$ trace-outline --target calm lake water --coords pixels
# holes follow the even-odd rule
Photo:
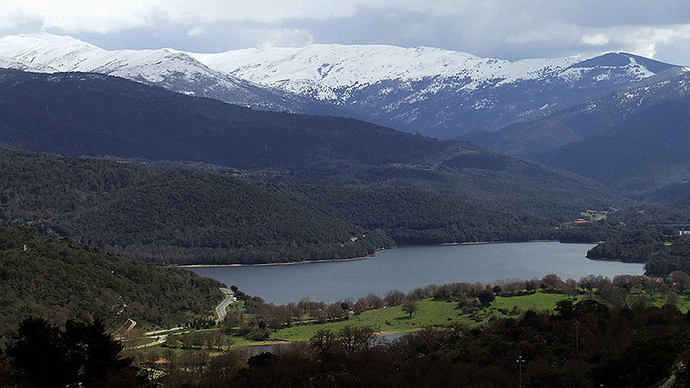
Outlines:
[[[488,283],[502,279],[530,279],[555,273],[564,280],[570,278],[577,280],[586,275],[590,274],[612,277],[619,274],[644,274],[643,265],[590,260],[585,257],[592,244],[563,244],[556,242],[530,242],[470,245],[411,247],[395,248],[378,252],[374,257],[364,260],[255,267],[206,267],[189,269],[201,275],[216,279],[228,285],[235,285],[248,294],[261,297],[268,302],[279,304],[299,301],[302,297],[328,302],[349,298],[357,299],[373,292],[381,296],[394,289],[406,292],[420,286],[458,282],[477,282]]]

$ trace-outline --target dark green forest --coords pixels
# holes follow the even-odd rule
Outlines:
[[[690,247],[688,235],[679,235],[680,231],[690,226],[690,203],[685,198],[668,205],[651,205],[628,207],[609,215],[608,220],[598,222],[561,233],[561,241],[573,240],[575,242],[599,242],[599,244],[589,251],[586,257],[598,260],[614,260],[633,263],[644,263],[647,276],[666,276],[675,271],[687,272],[690,268]]]
[[[390,244],[390,239],[375,231],[365,234],[363,229],[284,199],[235,178],[189,170],[159,171],[130,164],[83,158],[70,158],[0,149],[0,168],[3,172],[0,199],[0,221],[6,225],[29,224],[41,230],[72,238],[85,244],[160,263],[259,263],[331,259],[364,256]]]
[[[0,222],[8,225],[28,223],[44,231],[70,237],[85,244],[160,263],[190,264],[262,263],[319,260],[360,257],[392,244],[428,244],[485,241],[518,241],[553,238],[557,224],[577,217],[585,209],[607,209],[625,204],[627,200],[593,182],[571,174],[490,152],[465,142],[435,140],[349,119],[256,111],[207,99],[191,97],[121,79],[93,74],[71,73],[48,75],[2,69],[0,84],[0,144],[13,148],[62,154],[117,158],[118,162],[105,163],[87,159],[56,158],[7,150],[0,151],[3,172],[0,199]],[[135,162],[156,167],[152,170],[134,166]],[[216,174],[189,171],[196,167]]]
[[[438,141],[351,119],[257,111],[209,99],[192,97],[116,77],[82,73],[38,74],[0,68],[0,99],[4,102],[0,107],[0,143],[28,150],[74,155],[137,157],[152,160],[196,161],[246,169],[262,168],[300,170],[311,169],[327,170],[343,161],[374,165],[390,163],[426,163],[458,146],[476,148],[467,143]]]
[[[492,152],[463,141],[443,141],[401,132],[352,119],[254,111],[208,99],[191,97],[117,78],[91,74],[70,73],[51,75],[2,70],[3,77],[0,81],[0,144],[21,149],[69,155],[111,156],[156,161],[196,162],[244,170],[264,180],[286,183],[369,184],[406,185],[428,190],[440,190],[467,203],[487,209],[559,219],[568,219],[585,209],[603,209],[626,202],[622,197],[587,179]]]
[[[55,387],[147,387],[152,386],[139,368],[132,366],[132,359],[122,357],[123,345],[108,334],[102,321],[84,322],[69,320],[64,323],[64,328],[40,318],[32,317],[21,321],[16,334],[7,347],[6,354],[0,348],[0,387],[50,388]]]
[[[203,263],[207,264],[293,262],[361,257],[393,244],[430,244],[487,241],[521,241],[559,238],[556,219],[532,214],[526,209],[514,212],[482,205],[488,195],[477,201],[466,200],[439,188],[424,188],[413,185],[382,183],[266,183],[253,177],[253,184],[231,176],[236,170],[201,171],[190,166],[153,164],[55,156],[0,148],[0,166],[3,171],[0,198],[0,222],[6,225],[28,224],[42,231],[68,237],[88,245],[159,263],[186,264]],[[538,201],[530,198],[529,206],[539,207]]]
[[[645,273],[650,276],[665,276],[676,271],[690,272],[690,236],[688,235],[670,237],[660,234],[644,230],[633,230],[623,233],[617,237],[609,239],[605,242],[599,244],[586,253],[589,259],[610,260],[616,260],[627,262],[645,264]]]
[[[399,245],[425,245],[455,242],[506,241],[522,241],[542,239],[552,239],[556,237],[555,222],[545,218],[535,216],[515,214],[484,208],[442,192],[426,190],[408,186],[377,185],[288,185],[268,186],[269,189],[293,198],[301,203],[308,204],[331,216],[360,226],[368,230],[381,229]]]
[[[222,299],[219,282],[199,276],[189,271],[170,267],[157,266],[75,243],[69,239],[40,235],[36,229],[22,226],[0,228],[0,343],[5,340],[4,335],[16,328],[18,323],[31,316],[42,316],[52,323],[61,324],[70,318],[82,321],[102,320],[109,327],[116,327],[131,319],[143,326],[164,326],[173,327],[213,315],[213,309]]]

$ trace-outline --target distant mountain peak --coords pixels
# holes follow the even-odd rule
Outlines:
[[[457,77],[471,79],[477,83],[493,79],[511,80],[537,77],[545,71],[557,71],[579,61],[581,57],[573,57],[553,59],[530,59],[515,61],[479,57],[467,53],[428,47],[407,48],[384,45],[330,45],[316,44],[298,48],[274,48],[234,50],[216,54],[189,54],[201,62],[218,71],[262,84],[278,87],[298,93],[306,93],[305,86],[314,89],[355,88],[385,80],[416,80],[432,77]],[[328,100],[334,94],[326,93],[320,97]]]
[[[607,67],[616,67],[621,68],[629,66],[642,66],[651,73],[657,74],[678,66],[676,66],[633,54],[622,52],[618,52],[616,53],[608,53],[576,63],[571,67],[582,68]]]
[[[596,95],[640,82],[675,66],[627,53],[610,53],[592,58],[577,56],[563,58],[510,60],[477,57],[471,54],[429,47],[406,48],[386,45],[353,45],[319,44],[296,48],[262,48],[235,50],[216,54],[188,53],[172,49],[108,51],[70,37],[41,33],[0,38],[0,66],[45,72],[68,71],[94,72],[118,76],[183,93],[212,98],[256,109],[353,117],[402,130],[443,138],[455,138],[467,132],[499,128],[515,122],[538,119],[570,104],[591,98]]]
[[[280,89],[347,108],[359,118],[400,129],[443,138],[451,138],[472,131],[496,128],[518,121],[536,119],[570,103],[641,81],[674,66],[626,53],[611,53],[593,58],[579,56],[545,59],[508,60],[478,57],[467,53],[425,47],[407,48],[393,46],[329,45],[312,45],[298,48],[277,48],[237,50],[214,54],[189,54],[199,61],[220,72],[263,85]]]
[[[60,35],[42,32],[38,32],[36,33],[31,33],[12,35],[7,35],[1,38],[2,41],[11,41],[17,43],[25,44],[29,41],[33,41],[33,43],[49,43],[70,44],[76,46],[84,46],[97,47],[93,45],[68,35]]]
[[[107,50],[71,37],[44,33],[33,33],[21,35],[11,35],[0,38],[0,67],[50,73],[59,72],[92,72],[121,77],[187,94],[217,99],[227,102],[264,110],[293,111],[305,111],[310,112],[315,104],[309,100],[290,95],[286,92],[260,86],[227,74],[223,74],[209,68],[184,52],[166,48],[154,50]]]

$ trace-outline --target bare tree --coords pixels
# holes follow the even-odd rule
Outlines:
[[[405,294],[398,290],[391,290],[386,294],[384,298],[387,305],[393,307],[391,306],[396,306],[402,304],[405,300],[406,297]]]

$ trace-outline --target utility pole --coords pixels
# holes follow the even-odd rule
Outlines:
[[[575,328],[576,340],[576,353],[579,353],[579,331],[580,321],[576,320],[574,323]]]
[[[519,356],[517,360],[515,361],[518,363],[519,369],[519,388],[522,388],[522,365],[525,361],[522,356]]]

